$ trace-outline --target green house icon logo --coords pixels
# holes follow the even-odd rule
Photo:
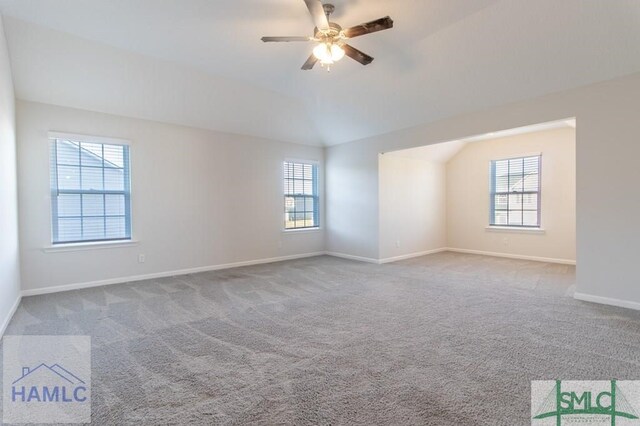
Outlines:
[[[627,396],[620,387],[616,380],[604,382],[600,381],[564,382],[565,386],[561,380],[556,380],[540,404],[534,407],[534,386],[532,381],[532,425],[541,424],[560,426],[564,424],[578,425],[583,424],[604,424],[617,425],[616,420],[620,420],[618,424],[640,424],[640,420],[637,412]],[[634,395],[637,399],[640,394],[640,381],[624,382],[634,384],[635,390]],[[632,401],[635,405],[639,401]],[[540,393],[539,387],[535,390]]]

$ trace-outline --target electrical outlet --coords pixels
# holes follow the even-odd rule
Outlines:
[[[503,239],[503,243],[505,246],[509,245],[509,241],[507,237],[504,237]]]
[[[145,263],[146,258],[145,254],[139,254],[138,258],[138,262],[141,263]]]
[[[396,240],[396,247],[399,248],[400,246],[400,241],[398,240]]]

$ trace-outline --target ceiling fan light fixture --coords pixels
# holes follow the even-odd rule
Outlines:
[[[316,58],[323,64],[332,64],[340,60],[345,56],[345,52],[339,45],[331,43],[320,43],[314,48],[313,53]]]
[[[331,51],[330,44],[326,43],[320,43],[314,48],[313,53],[315,57],[323,63],[328,62],[332,60],[332,56]]]
[[[335,62],[340,60],[345,56],[345,52],[343,48],[337,44],[332,44],[331,48],[331,52],[332,60]]]

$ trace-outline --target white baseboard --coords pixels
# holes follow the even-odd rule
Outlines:
[[[474,250],[451,248],[442,248],[383,259],[376,259],[334,252],[317,252],[238,262],[155,273],[73,284],[27,290],[23,290],[16,300],[8,314],[0,326],[0,337],[1,339],[8,325],[19,305],[22,297],[60,292],[93,287],[181,275],[269,263],[326,255],[352,260],[376,264],[382,264],[446,251],[527,260],[575,265],[574,260],[546,258],[479,251]],[[573,297],[578,300],[626,308],[640,311],[640,302],[635,302],[576,292]]]
[[[17,309],[20,303],[22,295],[18,295],[18,296],[12,307],[8,313],[2,324],[0,326],[0,339],[3,337],[4,333]]]
[[[61,292],[73,290],[130,282],[189,274],[210,271],[277,262],[324,255],[326,252],[314,252],[301,254],[254,260],[207,266],[176,270],[147,274],[114,278],[110,279],[64,285],[23,290],[21,296],[30,296]]]
[[[640,310],[640,303],[631,301],[624,300],[592,295],[589,294],[576,292],[573,297],[578,300],[595,303],[608,305],[631,309],[636,310]]]
[[[377,259],[371,258],[352,255],[342,253],[334,252],[325,252],[326,255],[352,260],[364,262],[369,263],[379,264],[379,260]]]
[[[431,254],[439,253],[447,250],[447,248],[439,248],[425,251],[412,253],[404,255],[386,258],[378,260],[378,264],[383,264],[398,261],[412,258],[419,257]]]
[[[524,255],[513,254],[493,252],[489,252],[477,250],[454,248],[446,248],[446,251],[469,254],[486,255],[484,256],[500,257],[514,259],[536,261],[541,262],[562,264],[571,265],[576,265],[576,261],[569,259],[562,259],[541,257]]]

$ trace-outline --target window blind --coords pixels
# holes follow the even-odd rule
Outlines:
[[[540,200],[541,196],[540,185],[540,175],[541,155],[499,160],[495,160],[491,162],[490,225],[499,226],[530,227],[540,227]]]
[[[128,145],[78,141],[58,137],[50,139],[51,193],[52,221],[52,244],[124,240],[131,239],[131,225],[130,162]]]
[[[318,185],[318,164],[284,161],[284,202],[285,216],[284,225],[285,229],[315,228],[319,226],[319,208]]]

